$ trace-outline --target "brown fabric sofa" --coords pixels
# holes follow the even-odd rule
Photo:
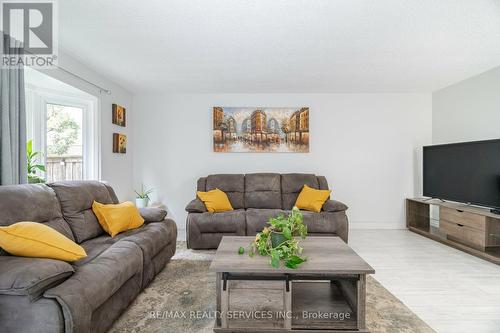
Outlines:
[[[186,208],[188,214],[186,223],[188,248],[197,249],[210,249],[217,248],[223,235],[254,235],[262,230],[271,216],[289,212],[293,207],[300,192],[305,184],[316,189],[328,189],[328,184],[325,177],[311,174],[298,174],[255,173],[257,174],[218,174],[200,178],[197,183],[197,191],[207,191],[217,188],[226,192],[235,211],[216,213],[208,213],[205,206],[198,198],[191,201]],[[334,200],[328,200],[320,213],[303,211],[304,221],[308,228],[309,235],[314,236],[338,235],[346,242],[348,241],[348,220],[345,212],[348,208],[345,204]]]
[[[88,256],[74,263],[53,260],[11,256],[4,252],[0,253],[0,332],[105,332],[134,299],[166,265],[175,252],[177,232],[175,221],[165,218],[165,213],[146,209],[141,212],[146,221],[142,227],[122,233],[112,239],[101,227],[91,209],[93,200],[103,203],[118,203],[117,198],[112,188],[100,182],[88,181],[54,183],[47,185],[28,185],[0,186],[0,225],[5,226],[21,221],[31,221],[43,223],[59,231],[85,248]]]

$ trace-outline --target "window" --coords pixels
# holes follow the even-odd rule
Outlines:
[[[28,139],[32,141],[33,151],[38,152],[35,163],[45,166],[36,170],[36,176],[47,182],[67,180],[99,179],[99,126],[97,114],[97,98],[34,70],[29,70],[26,74],[26,99],[27,129]]]
[[[45,165],[47,182],[51,182],[65,180],[83,180],[83,142],[82,135],[83,115],[84,109],[80,107],[65,105],[51,104],[46,104],[47,119],[46,126],[46,159]]]

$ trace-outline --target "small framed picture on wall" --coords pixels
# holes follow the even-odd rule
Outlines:
[[[125,154],[126,152],[127,140],[127,136],[123,134],[117,133],[113,133],[113,153],[120,153]]]
[[[126,127],[126,110],[125,108],[121,106],[116,104],[112,104],[112,123],[123,127]]]

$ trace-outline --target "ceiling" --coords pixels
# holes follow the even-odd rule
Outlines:
[[[227,0],[105,0],[59,0],[59,33],[61,49],[83,63],[132,92],[260,93],[325,93],[332,92],[363,93],[431,92],[500,65],[500,0]]]

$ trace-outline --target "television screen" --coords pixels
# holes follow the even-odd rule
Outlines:
[[[482,141],[430,146],[423,147],[423,188],[424,196],[497,208],[500,208],[500,140]]]

